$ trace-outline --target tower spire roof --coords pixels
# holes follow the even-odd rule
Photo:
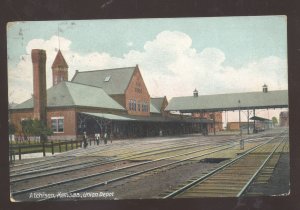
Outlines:
[[[63,68],[68,68],[68,66],[60,50],[58,50],[58,52],[52,65],[52,68],[62,67]]]

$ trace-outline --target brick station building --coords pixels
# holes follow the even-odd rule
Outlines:
[[[49,139],[76,139],[81,137],[84,131],[92,137],[96,132],[102,134],[107,131],[112,138],[145,137],[145,136],[170,135],[195,132],[199,132],[199,128],[212,123],[211,120],[203,119],[197,119],[172,115],[164,111],[168,104],[167,97],[151,98],[143,79],[138,65],[133,67],[88,71],[79,71],[77,70],[71,81],[68,81],[68,65],[59,49],[52,66],[52,87],[46,90],[46,53],[44,50],[34,49],[31,54],[33,65],[33,97],[18,105],[10,109],[10,120],[17,128],[16,136],[22,136],[22,129],[21,124],[22,120],[31,119],[38,119],[45,122],[45,124],[53,130],[53,134]]]

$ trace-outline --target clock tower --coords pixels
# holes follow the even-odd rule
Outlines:
[[[63,81],[68,81],[68,66],[60,50],[59,50],[52,65],[52,72],[53,86],[54,86]]]

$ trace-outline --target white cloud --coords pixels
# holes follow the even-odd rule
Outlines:
[[[287,88],[287,61],[278,57],[272,56],[268,57],[246,64],[240,68],[236,68],[223,65],[226,58],[224,53],[219,49],[215,48],[206,48],[199,51],[192,47],[192,40],[187,34],[176,31],[163,31],[156,36],[154,40],[146,42],[142,51],[132,50],[120,57],[115,57],[105,52],[93,52],[83,55],[71,50],[71,41],[60,36],[60,48],[69,66],[69,78],[71,79],[77,69],[81,71],[88,70],[133,66],[138,64],[141,70],[143,77],[151,96],[162,96],[166,95],[169,98],[176,96],[192,95],[193,90],[197,88],[200,94],[207,94],[252,91],[260,91],[262,85],[266,83],[271,90]],[[32,92],[32,67],[30,55],[31,49],[36,48],[45,49],[47,52],[47,87],[52,86],[51,66],[57,52],[58,41],[57,36],[53,36],[49,40],[35,39],[30,41],[26,46],[27,55],[24,55],[16,67],[9,69],[9,89],[15,92],[10,100],[19,103],[27,99]],[[22,94],[18,93],[22,90]]]
[[[133,46],[133,42],[127,42],[126,44],[128,47],[132,47]]]

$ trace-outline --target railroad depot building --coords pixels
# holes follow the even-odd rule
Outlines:
[[[16,136],[22,138],[22,132],[21,121],[28,119],[38,119],[45,122],[47,126],[52,128],[53,134],[49,139],[74,139],[82,137],[84,131],[91,136],[99,132],[102,136],[105,131],[113,138],[144,137],[148,136],[171,135],[196,132],[200,132],[202,128],[212,124],[212,120],[208,119],[188,117],[180,115],[173,115],[165,111],[168,102],[166,97],[155,98],[151,98],[143,79],[138,65],[133,67],[90,71],[77,71],[70,82],[68,76],[68,65],[59,49],[52,66],[52,82],[53,86],[46,90],[46,52],[43,50],[33,49],[31,54],[33,66],[33,97],[20,104],[15,106],[9,110],[10,121],[15,125],[17,131]]]

